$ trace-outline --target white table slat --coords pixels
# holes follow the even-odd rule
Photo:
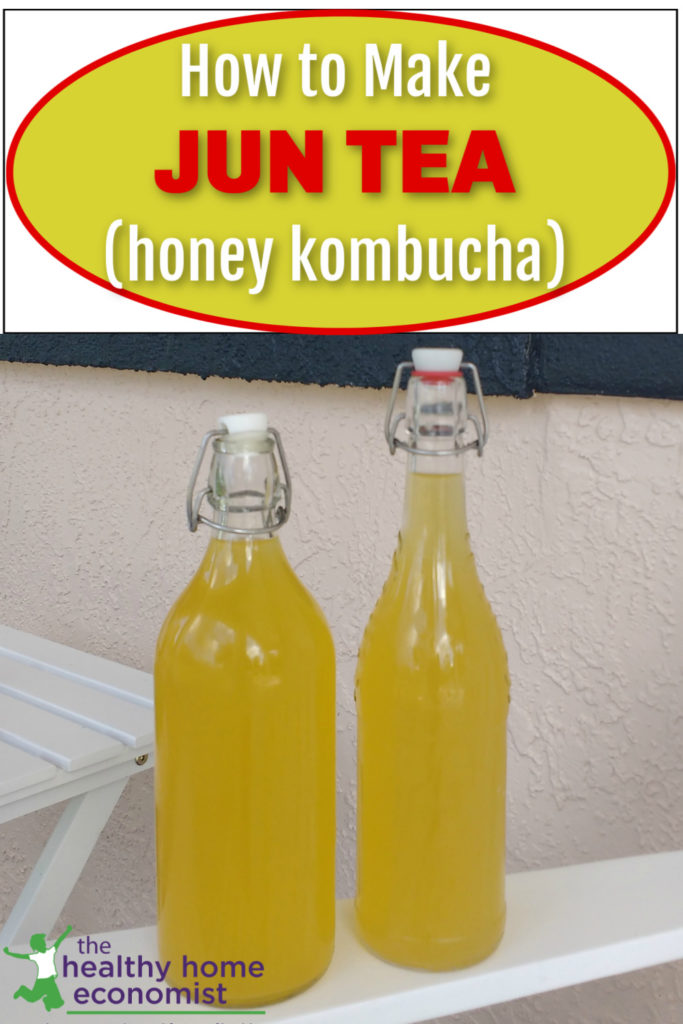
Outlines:
[[[123,695],[133,702],[149,708],[153,707],[153,684],[151,675],[133,668],[21,631],[0,624],[0,653],[14,659],[48,669],[54,673],[78,679],[88,686],[117,695]]]
[[[54,765],[5,743],[0,740],[0,796],[30,787],[48,781],[58,772]]]
[[[44,759],[69,772],[100,764],[121,754],[125,748],[120,742],[100,732],[85,727],[44,709],[7,695],[0,692],[0,738],[17,747]]]
[[[51,711],[61,716],[101,732],[120,741],[128,746],[137,747],[146,744],[152,745],[154,736],[153,712],[137,703],[122,699],[88,686],[81,682],[2,656],[0,660],[0,691]]]

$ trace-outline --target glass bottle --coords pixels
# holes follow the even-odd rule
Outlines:
[[[392,454],[397,445],[409,452],[403,521],[389,577],[368,623],[360,649],[356,682],[358,721],[358,882],[356,913],[361,938],[378,955],[397,964],[434,970],[457,969],[483,959],[498,946],[504,927],[506,723],[509,699],[507,661],[499,630],[478,577],[467,533],[462,467],[464,451],[485,445],[487,425],[476,367],[464,364],[474,375],[482,422],[468,414],[460,351],[451,349],[415,349],[412,362],[398,367],[385,430]],[[414,366],[407,390],[406,414],[392,417],[403,368]],[[466,441],[468,419],[476,426],[476,441]],[[405,441],[395,437],[400,422],[405,421]]]
[[[280,437],[260,413],[226,416],[203,440],[188,492],[188,515],[191,531],[202,521],[212,533],[199,569],[170,611],[159,636],[155,665],[156,757],[156,809],[159,941],[161,960],[172,962],[167,983],[188,990],[193,1000],[221,1005],[248,1007],[280,1000],[312,984],[325,970],[333,953],[334,925],[335,765],[334,651],[331,636],[320,609],[294,573],[274,532],[288,519],[291,489]],[[208,486],[195,497],[196,482],[209,441],[213,450]],[[214,511],[210,520],[199,512],[204,498]],[[240,961],[243,968],[221,969],[221,961]],[[195,971],[188,963],[218,965]],[[276,446],[284,476],[282,481],[276,458]]]

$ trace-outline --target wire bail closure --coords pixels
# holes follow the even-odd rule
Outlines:
[[[209,443],[216,438],[226,436],[230,433],[227,427],[210,430],[203,437],[195,460],[186,495],[186,510],[189,530],[195,533],[200,523],[220,532],[249,536],[270,534],[281,528],[289,519],[291,508],[291,495],[292,491],[290,474],[279,431],[271,427],[266,432],[275,442],[284,478],[284,505],[269,508],[262,506],[244,506],[242,511],[274,511],[274,518],[272,524],[259,528],[247,528],[232,526],[226,526],[204,516],[200,511],[202,503],[211,492],[211,488],[206,486],[195,494],[197,482]],[[256,492],[241,492],[235,497],[264,497]]]
[[[463,445],[458,445],[455,438],[453,447],[443,449],[429,450],[412,446],[397,437],[396,432],[399,425],[406,417],[405,411],[394,416],[394,411],[403,375],[405,370],[415,368],[412,361],[399,363],[396,369],[390,398],[385,419],[384,432],[391,456],[399,448],[411,454],[420,455],[428,454],[436,456],[458,454],[471,450],[476,450],[479,457],[483,456],[483,450],[488,438],[488,423],[478,371],[474,363],[461,362],[461,370],[470,372],[479,406],[480,418],[468,412],[466,420],[473,424],[477,438]]]

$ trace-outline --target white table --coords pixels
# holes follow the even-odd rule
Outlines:
[[[109,1024],[133,1024],[131,1011],[153,1010],[160,1024],[179,1024],[186,1020],[250,1022],[262,1019],[271,1024],[409,1024],[649,966],[683,957],[683,852],[670,852],[510,875],[507,882],[508,922],[502,945],[487,961],[459,972],[433,974],[394,967],[372,956],[355,940],[351,901],[338,903],[336,951],[330,969],[316,985],[293,999],[266,1008],[265,1016],[243,1012],[228,1016],[198,1005],[193,1014],[185,1003],[174,1012],[175,1002],[164,1009],[156,1003],[129,1004],[129,1013],[113,1005],[78,1005],[73,998],[74,989],[84,985],[160,987],[156,982],[137,979],[58,979],[65,1007],[50,1013],[50,1022],[88,1020],[87,1016],[75,1017],[72,1011],[106,1011]],[[107,957],[77,952],[77,939],[66,939],[58,954],[80,962],[87,958],[99,963],[119,955],[157,960],[156,928],[150,927],[90,936],[99,944],[103,939],[112,943]],[[17,981],[17,971],[6,957],[0,976],[0,1006],[8,1006]]]
[[[151,766],[153,759],[153,686],[148,674],[0,625],[0,824],[53,804],[69,800],[1,934],[0,945],[24,942],[33,932],[51,930],[130,776]]]

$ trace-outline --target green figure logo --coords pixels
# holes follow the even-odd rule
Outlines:
[[[56,981],[57,973],[55,962],[56,951],[72,929],[69,925],[52,946],[47,947],[45,934],[39,933],[33,935],[29,941],[33,952],[29,954],[11,952],[8,947],[4,947],[4,953],[9,956],[20,959],[31,960],[36,964],[38,971],[34,986],[31,990],[23,984],[14,994],[14,999],[22,998],[29,1002],[34,1003],[43,998],[45,1009],[49,1011],[64,1006],[64,1001],[59,992]]]

